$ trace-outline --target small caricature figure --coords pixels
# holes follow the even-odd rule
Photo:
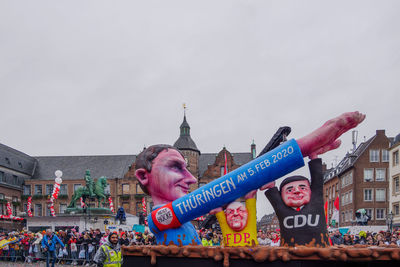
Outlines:
[[[272,188],[264,193],[271,203],[278,217],[281,231],[281,246],[291,246],[304,245],[320,247],[325,247],[329,246],[329,240],[323,206],[323,181],[322,160],[316,157],[321,154],[339,147],[341,143],[337,138],[350,129],[355,127],[365,119],[365,115],[358,112],[349,112],[328,121],[322,126],[308,135],[298,140],[303,156],[310,158],[309,167],[311,178],[311,186],[308,178],[301,176],[293,176],[285,179],[281,184],[279,190],[274,186],[275,182],[271,183],[266,187]]]
[[[240,202],[233,202],[228,205],[224,211],[220,208],[215,209],[210,212],[210,214],[215,214],[220,225],[223,237],[224,246],[229,246],[233,247],[242,246],[253,246],[258,244],[257,238],[256,215],[256,190],[249,192],[245,197],[245,205]]]
[[[198,181],[187,169],[186,161],[180,152],[174,147],[167,145],[153,145],[144,150],[137,156],[136,163],[136,169],[135,174],[143,191],[151,196],[154,204],[154,210],[162,205],[173,201],[185,195],[189,192],[190,186]],[[158,243],[162,243],[167,245],[171,243],[178,245],[201,244],[200,239],[193,225],[189,221],[178,228],[157,232],[151,229],[155,235]]]
[[[265,192],[265,194],[271,203],[278,217],[281,231],[281,246],[286,246],[307,245],[321,247],[325,247],[329,246],[329,240],[323,206],[323,180],[322,163],[321,159],[314,159],[309,162],[309,167],[311,175],[311,186],[307,177],[299,176],[293,176],[285,179],[281,184],[279,190],[275,187]]]

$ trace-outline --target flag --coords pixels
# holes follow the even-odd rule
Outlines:
[[[228,174],[227,173],[227,159],[226,152],[224,152],[224,175]]]
[[[328,201],[326,201],[324,205],[324,209],[326,222],[327,226],[328,224]]]
[[[334,209],[331,220],[332,225],[335,225],[339,223],[339,197],[337,197],[334,202]]]
[[[146,214],[147,214],[146,203],[145,197],[142,198],[142,203],[143,213]]]

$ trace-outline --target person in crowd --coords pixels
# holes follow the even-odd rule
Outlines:
[[[94,258],[94,262],[96,263],[98,267],[121,267],[123,260],[121,252],[120,245],[118,241],[118,234],[116,233],[111,233],[108,237],[108,242],[107,242],[101,246],[100,247],[97,251]]]
[[[41,242],[41,244],[43,249],[46,253],[46,266],[49,267],[50,259],[52,259],[52,267],[54,267],[56,259],[57,259],[56,250],[56,244],[58,243],[63,247],[65,246],[59,238],[58,236],[53,233],[51,229],[47,229],[46,234],[43,238]]]
[[[260,237],[258,237],[258,241],[259,245],[267,246],[271,244],[271,239],[269,239],[265,233],[261,231],[262,232],[258,232],[260,233]]]
[[[344,239],[343,239],[342,235],[339,230],[336,230],[331,238],[332,243],[335,245],[340,245],[344,243]]]
[[[130,242],[129,241],[125,232],[121,232],[121,236],[119,240],[119,243],[122,247],[122,245],[127,246],[128,246]]]

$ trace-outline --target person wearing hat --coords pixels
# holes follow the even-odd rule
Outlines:
[[[121,266],[123,262],[120,245],[118,241],[118,234],[115,232],[108,234],[108,241],[104,244],[99,247],[94,258],[94,262],[96,263],[98,267],[121,267]]]

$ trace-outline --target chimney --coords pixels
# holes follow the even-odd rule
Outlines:
[[[376,130],[376,134],[377,136],[380,135],[385,135],[385,130],[383,129],[379,130]]]
[[[323,162],[322,165],[322,171],[324,174],[327,170],[327,166],[326,163]]]
[[[254,142],[254,138],[251,145],[251,150],[252,158],[255,159],[256,157],[256,144]]]

